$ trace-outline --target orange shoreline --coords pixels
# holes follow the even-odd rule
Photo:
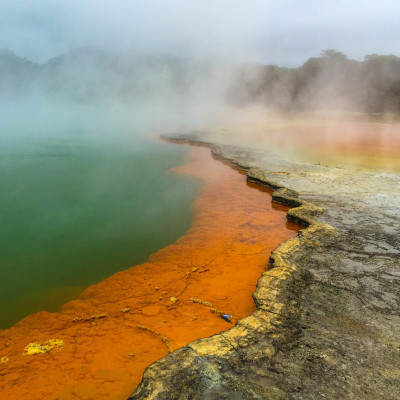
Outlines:
[[[204,183],[194,204],[194,219],[191,229],[174,243],[158,251],[145,263],[120,272],[85,290],[81,297],[64,305],[58,313],[41,312],[29,316],[11,328],[0,332],[0,387],[1,399],[83,399],[100,399],[125,400],[140,381],[145,368],[156,360],[196,339],[216,334],[229,329],[231,325],[218,316],[220,311],[232,315],[233,324],[256,309],[252,297],[258,279],[265,269],[269,253],[281,242],[296,235],[299,227],[285,220],[288,207],[272,204],[266,189],[253,184],[246,184],[246,177],[225,164],[210,158],[210,149],[195,147],[189,154],[187,164],[173,169],[173,173],[188,174],[201,178]],[[49,352],[33,355],[22,355],[28,343],[36,342],[44,346],[49,339],[62,340],[62,346],[55,346]]]

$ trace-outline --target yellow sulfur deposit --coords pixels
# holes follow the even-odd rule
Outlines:
[[[28,355],[33,355],[42,353],[46,353],[48,352],[55,347],[59,349],[63,348],[64,342],[61,340],[55,339],[51,339],[41,343],[33,342],[28,344],[25,348],[23,354],[22,353],[23,356]]]
[[[9,360],[9,358],[5,356],[6,357],[2,357],[0,360],[0,363],[3,364],[7,363]]]
[[[208,307],[213,307],[213,304],[209,302],[201,300],[202,299],[193,298],[188,299],[193,303],[196,303],[204,305]]]

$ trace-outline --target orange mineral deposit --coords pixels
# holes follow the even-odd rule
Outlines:
[[[268,254],[281,242],[296,235],[299,227],[286,221],[286,207],[271,204],[271,197],[264,188],[246,182],[245,175],[219,161],[212,159],[209,149],[197,147],[192,150],[186,165],[175,168],[172,172],[196,176],[204,181],[194,205],[194,218],[192,227],[182,238],[152,255],[147,262],[118,273],[86,290],[79,299],[66,303],[58,313],[42,312],[29,316],[11,328],[0,332],[0,400],[25,399],[35,400],[58,399],[103,399],[124,400],[139,383],[145,368],[158,359],[198,338],[209,336],[231,328],[230,322],[221,318],[221,314],[232,314],[232,323],[250,314],[255,308],[252,297],[258,278],[267,267]]]

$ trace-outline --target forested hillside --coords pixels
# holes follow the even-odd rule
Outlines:
[[[195,96],[200,92],[211,97],[220,96],[229,104],[241,107],[256,104],[275,109],[287,111],[307,111],[325,109],[340,109],[373,113],[389,112],[394,113],[400,112],[400,58],[393,55],[367,55],[363,61],[350,60],[344,53],[333,50],[323,50],[320,57],[311,58],[298,68],[286,68],[273,65],[243,64],[228,65],[220,62],[187,60],[171,56],[146,56],[136,57],[90,48],[81,48],[49,60],[46,64],[37,64],[18,57],[9,50],[0,50],[0,94],[10,99],[23,97],[33,93],[50,95],[80,102],[117,98],[124,101],[149,100],[155,97],[167,100],[177,96]]]
[[[234,80],[234,84],[230,92],[231,99],[239,105],[260,103],[266,106],[286,110],[305,111],[327,108],[340,109],[379,113],[384,112],[391,112],[395,113],[400,111],[400,58],[393,55],[369,55],[361,62],[349,59],[342,53],[332,50],[326,50],[321,52],[321,57],[308,59],[302,66],[293,69],[269,65],[247,65],[241,67]]]

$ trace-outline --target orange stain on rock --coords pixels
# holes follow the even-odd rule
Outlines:
[[[79,299],[66,303],[58,313],[42,312],[29,316],[8,330],[0,331],[0,357],[7,357],[7,363],[0,363],[0,399],[28,399],[32,400],[61,399],[115,399],[124,400],[139,383],[145,368],[158,359],[198,338],[205,337],[227,330],[231,325],[218,316],[218,312],[231,313],[233,323],[254,311],[255,307],[251,296],[255,289],[257,280],[266,267],[269,254],[280,242],[296,235],[299,227],[286,221],[286,207],[271,204],[271,198],[262,187],[246,183],[246,177],[223,163],[212,159],[208,149],[196,148],[191,151],[188,164],[175,168],[173,172],[200,177],[204,182],[194,206],[194,220],[191,229],[176,242],[152,255],[146,263],[118,273],[86,290]],[[42,343],[50,339],[63,341],[63,348],[54,347],[48,352],[29,356],[21,354],[29,343]]]

